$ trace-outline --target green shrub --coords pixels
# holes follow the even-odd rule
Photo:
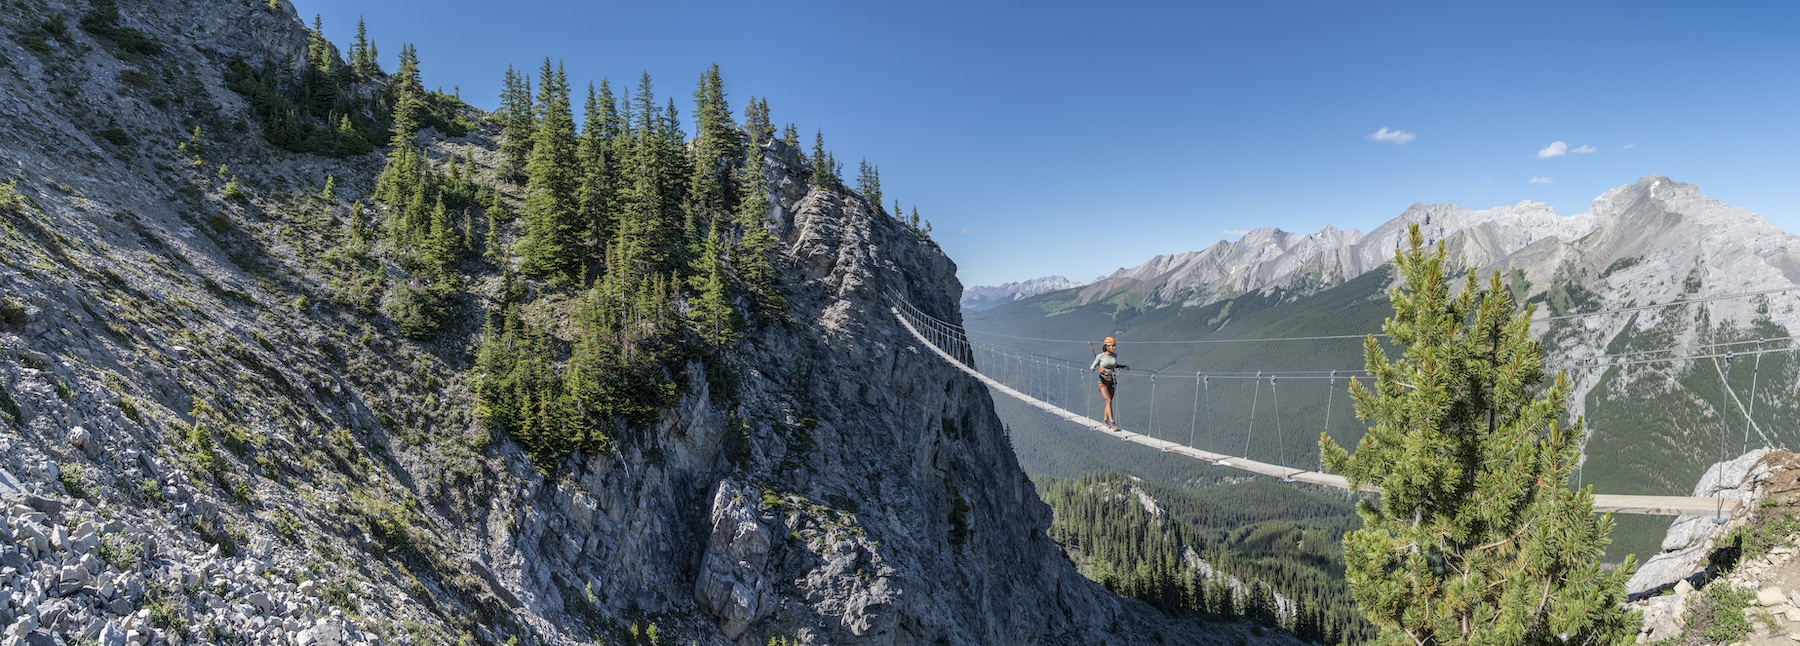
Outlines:
[[[182,608],[170,598],[169,594],[157,586],[153,584],[150,592],[145,595],[142,608],[150,611],[149,618],[152,626],[178,634],[185,632],[187,625],[187,619],[182,613]]]
[[[154,38],[134,28],[120,26],[118,9],[116,0],[91,0],[91,10],[83,16],[79,23],[81,29],[93,35],[117,53],[140,56],[151,56],[160,54],[163,50],[162,44]]]
[[[15,327],[23,323],[25,319],[25,311],[23,305],[9,297],[0,296],[0,323],[10,327]]]
[[[401,285],[390,300],[388,314],[396,323],[405,337],[417,340],[429,340],[437,335],[447,314],[447,308],[443,298],[433,290],[409,285]]]
[[[90,497],[92,493],[85,480],[83,470],[79,465],[72,463],[64,463],[59,466],[58,479],[70,496],[85,499]]]
[[[100,555],[102,559],[119,571],[128,572],[134,568],[138,560],[142,547],[141,543],[125,541],[121,538],[111,537],[103,537],[100,549]]]
[[[116,126],[114,126],[101,131],[99,135],[108,142],[116,146],[127,146],[133,144],[134,140],[127,132]]]
[[[17,181],[15,180],[0,185],[0,213],[13,214],[21,213],[24,209],[25,203],[23,196],[18,193],[16,187]]]
[[[51,48],[48,41],[51,39],[66,40],[67,28],[61,15],[52,15],[51,17],[40,22],[31,29],[15,36],[15,40],[21,44],[27,50],[36,54],[44,54],[49,52]]]

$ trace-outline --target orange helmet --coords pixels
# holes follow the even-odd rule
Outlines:
[[[1104,343],[1108,345],[1115,344],[1116,342],[1114,337],[1109,336],[1105,338]]]

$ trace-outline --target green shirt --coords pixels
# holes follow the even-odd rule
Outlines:
[[[1112,370],[1119,366],[1115,353],[1109,352],[1102,352],[1096,356],[1089,370],[1095,369]]]

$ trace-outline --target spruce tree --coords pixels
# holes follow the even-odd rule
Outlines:
[[[835,161],[825,149],[823,143],[822,131],[816,131],[812,154],[809,160],[813,185],[822,190],[832,190],[839,188],[842,184],[836,173]]]
[[[564,74],[560,65],[553,69],[546,57],[540,80],[538,109],[543,118],[532,138],[531,158],[527,165],[527,196],[525,200],[525,233],[519,249],[523,267],[528,273],[578,285],[582,278],[581,237],[584,231],[578,198],[579,174],[574,121]]]
[[[726,346],[736,337],[736,313],[730,302],[730,295],[725,276],[725,250],[716,228],[706,236],[701,252],[696,257],[690,284],[696,295],[689,301],[689,317],[692,325],[703,341],[714,346]]]
[[[784,127],[781,140],[789,149],[797,149],[799,144],[799,137],[797,128],[794,124],[790,123]]]
[[[598,91],[591,82],[588,87],[582,131],[579,138],[578,152],[581,176],[579,194],[581,216],[586,225],[587,234],[592,240],[590,249],[602,249],[613,231],[612,212],[618,166],[614,144],[618,118],[611,91],[604,79]]]
[[[390,145],[397,146],[409,145],[423,124],[425,105],[425,98],[419,71],[416,50],[410,43],[402,46],[399,62],[399,68],[389,86],[393,103],[393,133]]]
[[[858,192],[868,199],[879,212],[881,208],[883,195],[880,187],[879,172],[878,167],[870,164],[865,157],[859,164]]]
[[[500,147],[501,161],[498,171],[499,176],[509,182],[518,183],[525,179],[525,168],[531,156],[532,139],[537,123],[536,108],[533,103],[530,77],[519,72],[509,65],[503,80],[503,88],[498,115],[502,126]]]
[[[362,78],[372,78],[378,76],[382,73],[377,60],[374,46],[367,38],[365,21],[359,16],[355,38],[351,47],[350,62],[350,68],[353,74]]]
[[[1530,333],[1531,308],[1518,309],[1497,271],[1484,288],[1470,270],[1463,290],[1453,295],[1444,274],[1444,243],[1427,255],[1418,226],[1411,227],[1408,249],[1395,253],[1404,284],[1392,292],[1394,311],[1383,330],[1403,351],[1393,359],[1371,335],[1365,342],[1365,364],[1376,380],[1372,390],[1353,380],[1351,391],[1358,417],[1373,424],[1352,454],[1321,433],[1320,452],[1326,469],[1345,475],[1352,488],[1380,487],[1380,503],[1363,500],[1357,507],[1365,525],[1343,540],[1347,579],[1362,612],[1379,631],[1381,644],[1631,644],[1636,639],[1638,616],[1622,607],[1625,583],[1636,568],[1632,557],[1619,567],[1604,571],[1599,562],[1612,525],[1611,516],[1593,516],[1591,487],[1578,491],[1567,488],[1585,431],[1579,418],[1567,429],[1560,425],[1571,386],[1562,372],[1540,391],[1544,376],[1541,349]]]
[[[731,176],[741,158],[739,132],[731,116],[718,66],[714,64],[701,76],[694,94],[696,108],[695,121],[697,131],[694,143],[694,162],[688,188],[694,211],[710,214],[720,213],[731,207],[734,190]]]
[[[763,170],[764,159],[763,150],[753,131],[751,144],[739,172],[742,190],[737,207],[736,220],[744,228],[733,255],[736,273],[750,294],[758,318],[766,321],[786,308],[786,303],[780,289],[778,271],[776,263],[777,241],[768,229],[769,198],[767,180]]]

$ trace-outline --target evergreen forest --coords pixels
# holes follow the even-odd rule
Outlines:
[[[1241,616],[1262,626],[1279,628],[1320,643],[1359,642],[1375,634],[1359,614],[1345,582],[1340,543],[1344,534],[1362,525],[1341,494],[1318,492],[1258,479],[1212,485],[1198,489],[1168,487],[1112,472],[1069,478],[1034,477],[1041,497],[1055,510],[1051,533],[1083,574],[1120,595],[1143,600],[1167,612],[1212,617]]]

